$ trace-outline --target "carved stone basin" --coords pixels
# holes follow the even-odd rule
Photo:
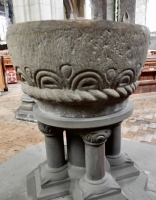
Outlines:
[[[22,88],[23,92],[36,99],[38,106],[42,111],[56,116],[71,117],[93,117],[107,115],[121,110],[126,108],[128,96],[133,93],[137,86],[137,80],[143,68],[149,43],[149,32],[147,28],[143,26],[101,20],[97,21],[88,20],[80,21],[49,21],[31,22],[12,25],[8,28],[7,39],[9,50],[13,64],[22,82]]]

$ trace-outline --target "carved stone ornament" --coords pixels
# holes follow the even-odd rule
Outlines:
[[[111,130],[107,129],[98,129],[92,130],[94,129],[86,130],[88,129],[81,131],[80,130],[80,135],[83,139],[85,143],[92,145],[99,145],[104,143],[109,138],[111,134]]]
[[[30,96],[38,100],[51,102],[52,104],[71,105],[89,105],[93,104],[100,105],[108,104],[111,106],[120,103],[120,110],[126,106],[128,96],[132,94],[137,87],[137,81],[145,62],[150,38],[148,29],[144,26],[101,20],[70,20],[58,21],[50,20],[48,21],[31,22],[15,24],[8,27],[7,38],[7,42],[11,58],[14,66],[22,82],[22,90]],[[108,114],[118,110],[114,107],[114,111],[109,110]],[[98,113],[97,117],[105,114]]]
[[[64,132],[59,128],[58,128],[46,125],[40,122],[38,122],[38,127],[41,132],[46,136],[49,137],[54,137],[59,135],[57,134],[61,134]]]

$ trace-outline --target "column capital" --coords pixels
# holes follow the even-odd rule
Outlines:
[[[59,135],[57,134],[61,135],[59,134],[63,134],[63,130],[60,128],[55,127],[44,124],[40,122],[38,122],[38,127],[41,132],[46,136],[49,137],[54,137]]]
[[[87,130],[88,129],[80,131],[80,135],[85,143],[92,145],[100,145],[104,143],[105,141],[106,143],[107,138],[109,138],[111,134],[111,130],[109,129],[91,129]]]

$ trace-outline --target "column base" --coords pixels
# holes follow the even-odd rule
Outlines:
[[[38,121],[34,118],[33,113],[34,112],[29,111],[25,111],[21,109],[23,108],[19,107],[16,111],[15,116],[16,119],[25,121],[32,122],[36,123]]]
[[[27,95],[25,94],[24,93],[21,97],[21,102],[22,100],[21,106],[16,110],[15,117],[16,119],[25,121],[34,122],[36,123],[38,121],[34,118],[33,113],[33,109],[34,103],[35,105],[34,99],[33,99]]]
[[[73,165],[68,162],[68,172],[70,179],[75,180],[75,179],[78,180],[82,177],[83,177],[86,171],[86,169],[82,167],[78,167]],[[105,158],[105,166],[106,172],[107,172],[111,174],[111,170],[110,165],[106,157]]]
[[[95,200],[93,199],[100,200],[110,200],[108,199],[115,200],[127,200],[127,198],[122,194],[120,186],[117,184],[110,174],[106,173],[105,177],[101,180],[97,181],[92,181],[87,178],[86,175],[79,180],[80,181],[75,181],[73,186],[71,195],[72,193],[73,200]]]
[[[120,155],[114,156],[107,156],[107,158],[110,164],[111,168],[111,173],[115,180],[118,181],[124,179],[131,178],[129,177],[139,176],[140,172],[135,165],[135,164],[131,159],[126,153],[122,152]]]
[[[105,171],[111,174],[111,169],[110,164],[107,158],[105,156]]]
[[[75,180],[79,180],[83,175],[84,177],[84,175],[86,171],[86,169],[82,167],[78,167],[73,165],[68,162],[68,172],[70,179]]]
[[[47,171],[45,163],[43,163],[37,168],[27,176],[27,187],[28,199],[33,200],[50,200],[62,197],[69,195],[70,181],[69,176],[68,178],[67,166],[63,166],[62,168],[54,169]]]

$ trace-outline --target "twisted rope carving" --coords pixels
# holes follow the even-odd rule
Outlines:
[[[61,103],[68,103],[73,102],[77,103],[82,102],[96,102],[100,99],[104,101],[106,101],[112,98],[116,98],[117,99],[121,98],[125,98],[132,94],[137,87],[138,87],[138,83],[136,82],[124,87],[119,87],[116,89],[104,89],[103,91],[95,90],[82,91],[77,89],[76,90],[62,89],[47,89],[49,88],[42,89],[38,89],[40,88],[30,86],[23,83],[22,84],[22,88],[23,92],[34,98],[42,100],[47,100],[52,102]]]

